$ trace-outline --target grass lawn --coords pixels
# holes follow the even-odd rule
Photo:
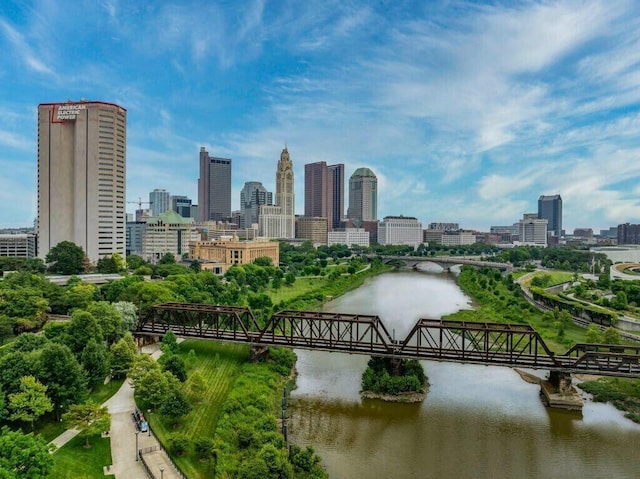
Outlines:
[[[119,390],[125,380],[122,378],[120,379],[112,379],[109,383],[100,385],[95,387],[90,394],[89,399],[100,405],[110,398]]]
[[[549,276],[550,280],[546,287],[550,287],[571,281],[574,277],[574,273],[570,272],[560,271],[536,271],[532,273],[532,274],[522,280],[523,285],[529,288],[532,281],[534,277],[539,276]]]
[[[62,422],[56,421],[53,413],[49,413],[35,422],[35,433],[41,435],[48,443],[66,430]],[[30,426],[23,427],[23,431],[30,432]]]
[[[273,304],[277,304],[283,301],[288,301],[296,297],[313,291],[319,289],[325,285],[327,281],[325,278],[312,278],[298,277],[293,285],[289,286],[283,284],[277,291],[270,287],[266,290],[266,294],[271,298]]]
[[[153,431],[166,447],[169,443],[168,438],[171,433],[176,432],[184,433],[193,439],[200,437],[209,437],[213,439],[220,413],[229,392],[240,372],[241,367],[249,358],[249,346],[228,344],[209,341],[188,340],[180,343],[180,353],[185,359],[190,349],[195,351],[197,360],[194,367],[187,372],[191,374],[198,369],[207,383],[207,390],[202,396],[202,401],[198,404],[194,404],[191,413],[184,418],[181,422],[184,426],[176,430],[169,421],[161,417],[159,413],[153,412],[147,415]],[[179,466],[190,479],[210,477],[210,465],[200,463],[187,455],[175,459]]]
[[[103,467],[112,463],[110,442],[109,438],[102,438],[98,435],[90,438],[91,448],[84,448],[85,439],[79,436],[77,436],[64,446],[55,452],[53,457],[55,462],[54,468],[50,477],[53,479],[75,479],[104,478]]]

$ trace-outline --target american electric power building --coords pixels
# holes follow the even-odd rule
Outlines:
[[[44,258],[55,245],[62,241],[70,241],[80,246],[94,264],[99,259],[117,252],[125,256],[126,207],[125,202],[126,173],[126,109],[112,103],[82,100],[77,102],[39,104],[38,109],[38,219],[39,257]]]

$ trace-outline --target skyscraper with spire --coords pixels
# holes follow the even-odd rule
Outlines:
[[[276,187],[275,206],[264,205],[260,207],[260,212],[258,221],[260,235],[265,237],[290,239],[295,237],[295,209],[294,176],[293,167],[286,144],[278,163],[276,174]]]
[[[285,225],[284,238],[295,238],[295,207],[294,178],[293,165],[289,155],[288,149],[285,145],[278,163],[276,175],[276,205],[282,207],[282,213],[285,217]]]

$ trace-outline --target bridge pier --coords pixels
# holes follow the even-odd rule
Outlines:
[[[576,411],[581,411],[583,406],[582,398],[572,384],[572,377],[570,373],[552,370],[547,380],[541,381],[541,389],[540,393],[542,402],[548,407]]]

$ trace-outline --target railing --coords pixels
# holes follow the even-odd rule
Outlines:
[[[187,476],[173,460],[169,454],[159,441],[157,445],[147,447],[139,450],[139,457],[141,458],[146,471],[150,478],[151,479],[158,479],[150,469],[143,456],[145,454],[158,451],[162,451],[166,456],[168,460],[171,464],[180,478],[187,479]]]
[[[556,370],[575,373],[582,372],[611,376],[640,378],[640,347],[626,347],[615,345],[577,345],[562,355],[551,352],[539,334],[529,325],[515,324],[467,322],[420,318],[406,339],[396,341],[389,333],[382,320],[378,316],[304,311],[282,311],[273,315],[260,330],[249,308],[171,303],[153,306],[148,315],[139,321],[136,334],[162,335],[170,329],[178,336],[212,339],[249,344],[255,347],[281,346],[302,349],[334,351],[409,359],[421,359]]]

